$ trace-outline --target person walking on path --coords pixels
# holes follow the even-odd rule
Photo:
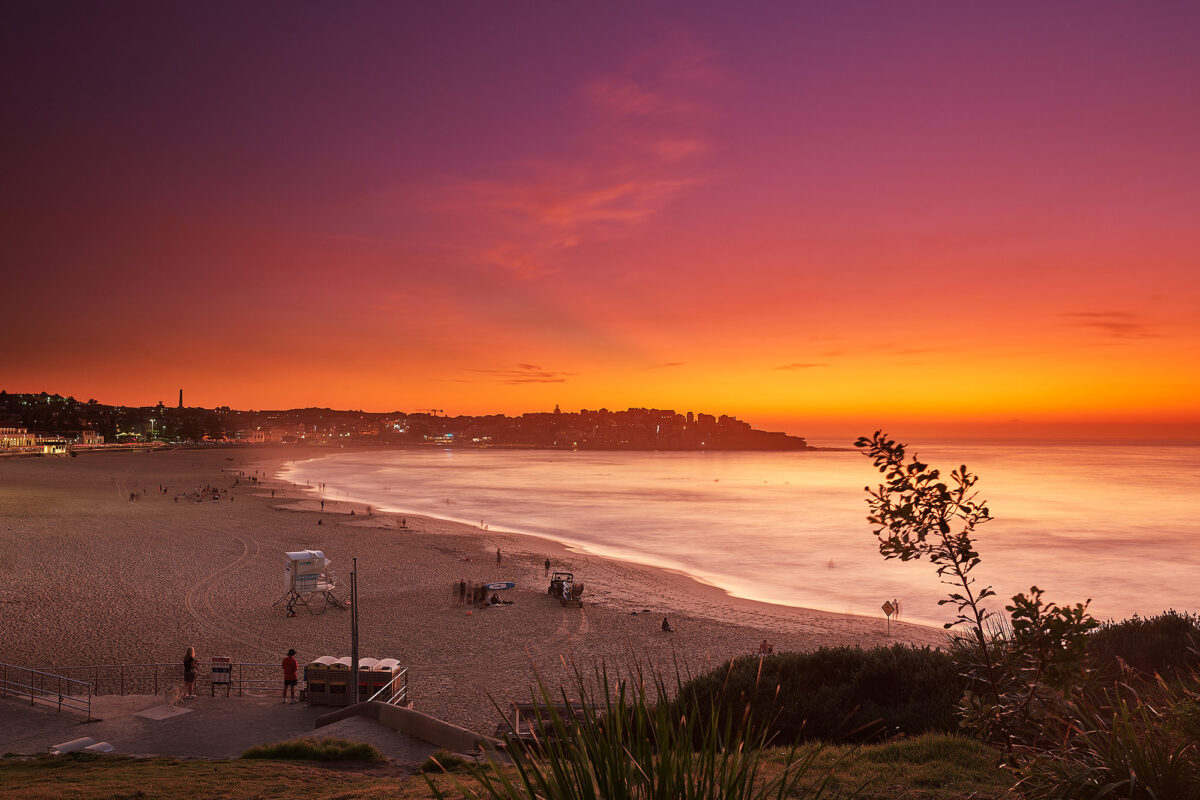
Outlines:
[[[196,662],[194,647],[188,647],[183,661],[184,699],[195,698]]]
[[[298,680],[298,663],[295,658],[296,652],[294,649],[289,649],[286,656],[282,662],[282,668],[284,681],[283,692],[283,704],[289,703],[288,695],[290,690],[291,697],[290,702],[294,704],[298,702],[296,698],[296,687]]]

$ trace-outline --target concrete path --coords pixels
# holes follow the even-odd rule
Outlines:
[[[170,713],[171,707],[160,696],[101,696],[93,699],[93,722],[85,722],[82,717],[8,699],[0,699],[0,753],[39,754],[60,743],[84,737],[112,744],[118,754],[214,759],[235,758],[253,746],[304,737],[320,738],[328,736],[372,743],[395,765],[418,764],[437,748],[398,733],[369,719],[351,718],[316,730],[315,720],[334,708],[283,703],[279,700],[256,697],[200,697],[179,702],[175,709],[186,709],[185,713]]]

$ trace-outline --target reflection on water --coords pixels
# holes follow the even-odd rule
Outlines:
[[[451,450],[419,449],[337,455],[291,465],[282,477],[299,482],[327,483],[327,491],[387,510],[433,516],[548,536],[594,553],[680,570],[744,598],[876,616],[884,599],[901,598],[906,620],[941,623],[953,618],[949,606],[938,607],[941,590],[931,565],[882,560],[867,522],[864,486],[880,482],[869,461],[857,452],[785,453],[665,453]],[[1196,610],[1200,559],[1195,520],[1200,489],[1200,447],[1073,443],[984,443],[938,442],[918,449],[922,459],[946,471],[965,462],[981,479],[977,487],[996,519],[977,529],[982,562],[975,572],[980,582],[993,584],[1002,599],[1037,584],[1053,602],[1072,603],[1092,598],[1092,613],[1101,618],[1157,613],[1166,608]]]

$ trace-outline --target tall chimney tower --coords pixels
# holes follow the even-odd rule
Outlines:
[[[183,391],[181,388],[179,391],[179,409],[181,410],[184,408],[183,403]]]

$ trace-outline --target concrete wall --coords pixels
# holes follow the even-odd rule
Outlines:
[[[319,728],[355,715],[366,716],[400,733],[425,741],[452,752],[469,752],[480,749],[486,745],[499,748],[499,742],[411,709],[376,701],[359,703],[321,716],[316,720],[315,727]]]

